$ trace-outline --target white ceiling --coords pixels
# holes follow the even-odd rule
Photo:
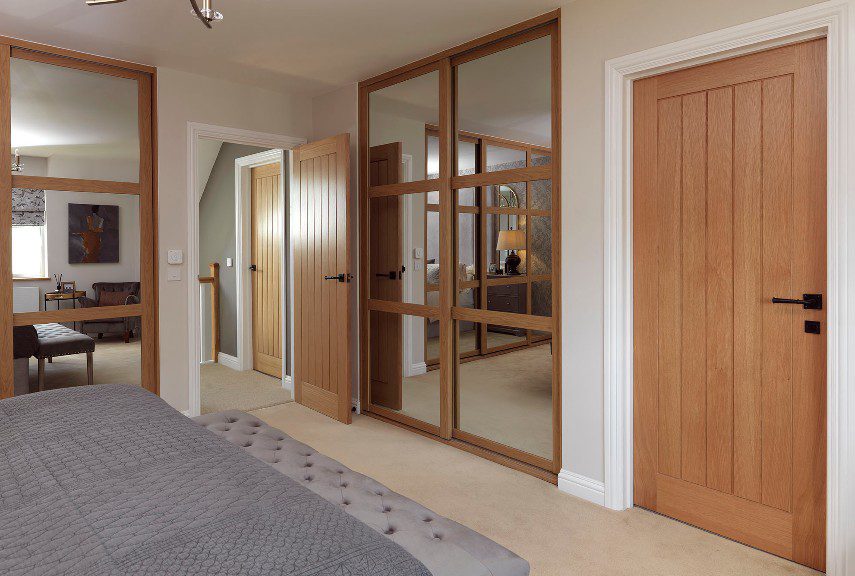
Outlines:
[[[217,0],[214,5],[226,18],[209,31],[191,16],[187,0],[128,0],[122,4],[88,7],[83,0],[3,0],[0,4],[0,34],[153,65],[184,70],[270,88],[316,94],[360,80],[554,9],[559,0]]]

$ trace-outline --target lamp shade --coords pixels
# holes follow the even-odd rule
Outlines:
[[[501,230],[498,235],[497,250],[522,250],[526,249],[526,239],[525,232],[521,230]]]

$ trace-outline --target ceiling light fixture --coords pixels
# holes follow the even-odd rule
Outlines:
[[[223,14],[212,8],[212,0],[201,0],[201,8],[198,0],[189,0],[192,9],[192,13],[208,28],[212,28],[212,23],[223,20]],[[127,0],[86,0],[86,4],[90,6],[94,6],[112,4],[123,2]]]

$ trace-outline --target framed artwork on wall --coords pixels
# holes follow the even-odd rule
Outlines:
[[[114,205],[77,204],[68,203],[69,252],[69,264],[104,263],[119,263],[119,207]]]

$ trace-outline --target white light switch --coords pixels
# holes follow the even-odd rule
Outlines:
[[[167,263],[171,265],[179,265],[183,263],[183,250],[168,250]]]
[[[413,258],[416,259],[421,259],[423,254],[423,249],[418,247],[413,249]]]
[[[421,271],[422,269],[422,263],[417,261],[417,262],[414,263],[414,270],[417,271]]]
[[[226,266],[228,267],[232,267],[233,265],[233,260],[231,257],[227,257],[229,258],[226,258]]]
[[[170,267],[167,272],[167,281],[181,281],[181,268],[175,267]]]

